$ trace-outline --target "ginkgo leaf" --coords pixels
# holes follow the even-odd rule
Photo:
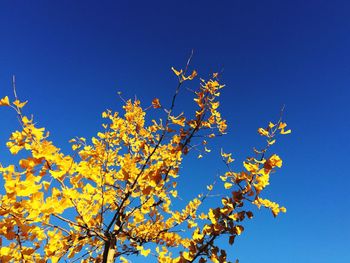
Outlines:
[[[227,180],[227,176],[225,175],[223,176],[219,176],[222,181],[225,182]]]
[[[189,261],[191,261],[193,258],[190,254],[189,252],[183,252],[182,254],[183,258]]]
[[[182,69],[179,71],[178,71],[173,67],[171,68],[174,73],[177,75],[175,76],[179,76],[183,73]]]
[[[188,76],[188,78],[189,80],[193,80],[197,75],[197,71],[195,70],[194,69],[190,76]]]
[[[175,198],[179,195],[178,194],[177,190],[171,190],[170,192],[173,197]]]
[[[32,123],[32,120],[29,120],[28,117],[24,116],[22,117],[22,121],[24,125],[28,125],[28,124]]]
[[[12,103],[18,108],[22,108],[26,105],[28,101],[22,102],[18,101],[20,100],[16,100]]]
[[[10,102],[8,96],[3,97],[5,98],[0,99],[0,106],[9,106],[10,104]]]
[[[161,106],[160,102],[158,98],[156,98],[152,100],[152,104],[153,108],[158,109],[156,108],[161,108]]]
[[[205,234],[200,233],[199,228],[197,228],[194,232],[192,236],[193,239],[195,240],[199,240],[203,239],[204,235]]]
[[[220,103],[218,100],[217,102],[215,102],[211,103],[212,108],[215,110],[219,107]]]
[[[226,189],[230,189],[233,185],[234,184],[226,182],[224,185],[225,190]]]
[[[282,165],[282,161],[280,157],[277,155],[275,154],[273,155],[269,158],[268,159],[265,163],[264,166],[265,167],[269,169],[269,167],[273,168],[275,167],[279,167],[279,169]]]
[[[280,122],[278,128],[279,129],[283,129],[288,125],[286,123]]]
[[[169,117],[173,124],[176,124],[181,126],[184,127],[185,125],[186,118],[183,116],[173,117],[175,116],[169,116]]]
[[[235,228],[237,235],[241,235],[241,233],[242,233],[244,229],[243,226],[238,225],[238,226],[235,227]]]
[[[280,134],[287,135],[285,134],[290,134],[291,133],[291,129],[290,129],[286,131],[283,129],[282,129],[280,133]]]
[[[258,131],[259,134],[263,136],[267,136],[268,137],[269,136],[269,132],[266,130],[262,128],[259,128]]]
[[[276,142],[275,138],[274,140],[268,140],[268,144],[271,145],[272,145]]]
[[[231,156],[231,155],[232,154],[228,153],[223,152],[223,149],[221,149],[221,155],[223,158],[227,158]]]
[[[213,188],[213,185],[208,185],[207,188],[210,192]]]
[[[151,249],[144,249],[143,246],[137,246],[137,249],[141,252],[139,253],[145,257],[149,256],[148,255],[151,251]]]
[[[147,250],[141,250],[140,254],[141,252],[141,256],[142,255],[146,257],[148,256],[151,251],[150,249],[145,249]]]

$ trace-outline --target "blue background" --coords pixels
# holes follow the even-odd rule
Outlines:
[[[125,98],[137,96],[147,107],[155,96],[164,104],[169,104],[176,82],[170,67],[182,68],[192,48],[195,52],[191,65],[204,77],[215,71],[223,71],[223,82],[227,85],[223,92],[221,109],[229,124],[229,134],[212,142],[213,153],[200,160],[184,162],[180,182],[180,195],[186,199],[202,191],[217,173],[226,172],[219,159],[220,144],[236,158],[234,169],[240,170],[242,160],[251,153],[252,147],[263,143],[255,129],[277,118],[282,105],[286,104],[285,119],[293,130],[293,134],[282,138],[273,149],[284,159],[284,166],[272,178],[271,184],[265,196],[286,206],[289,211],[276,219],[267,211],[261,210],[253,220],[245,223],[246,231],[228,251],[232,259],[239,258],[241,262],[303,262],[307,263],[350,262],[349,247],[350,243],[349,210],[349,141],[350,27],[350,2],[345,0],[243,1],[0,1],[0,97],[12,94],[10,81],[13,73],[17,76],[17,88],[20,98],[30,100],[25,112],[33,113],[38,124],[48,128],[56,145],[68,151],[67,141],[74,136],[94,136],[101,122],[100,113],[108,107],[120,111],[121,103],[116,93],[121,90]],[[14,113],[2,108],[0,113],[1,129],[1,163],[11,162],[4,144],[12,130],[18,128]],[[180,93],[185,102],[176,104],[178,112],[189,110],[190,105],[186,100],[190,95],[185,89]],[[144,262],[142,257],[132,262]]]

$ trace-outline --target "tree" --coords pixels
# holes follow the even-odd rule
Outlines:
[[[241,234],[244,229],[241,223],[244,219],[253,217],[249,204],[270,209],[274,216],[286,211],[284,207],[261,197],[261,193],[268,184],[270,175],[277,167],[281,167],[283,161],[275,154],[267,155],[267,151],[275,142],[276,134],[290,134],[281,118],[275,123],[269,123],[267,127],[258,129],[258,133],[266,138],[266,146],[261,150],[254,149],[254,154],[243,162],[244,171],[234,172],[231,167],[232,157],[230,153],[220,152],[227,171],[216,181],[207,187],[206,192],[189,201],[179,211],[173,208],[172,203],[177,197],[177,179],[182,161],[195,147],[194,141],[204,154],[211,151],[206,146],[207,140],[225,134],[227,126],[218,109],[221,86],[217,72],[208,80],[200,79],[199,90],[193,91],[195,106],[193,114],[174,116],[174,109],[179,91],[183,83],[197,78],[196,70],[187,75],[188,62],[185,71],[172,69],[179,80],[169,108],[165,108],[156,97],[149,108],[143,109],[139,100],[126,100],[124,106],[124,116],[107,109],[102,115],[105,120],[102,131],[90,140],[81,137],[70,140],[72,155],[64,154],[49,138],[49,132],[37,127],[32,117],[24,116],[23,109],[26,103],[19,101],[14,84],[14,99],[11,103],[8,95],[0,100],[0,105],[15,110],[21,126],[20,130],[13,132],[6,144],[12,154],[21,153],[18,167],[14,164],[5,167],[0,164],[0,170],[5,182],[0,199],[0,240],[2,244],[0,251],[1,262],[45,262],[49,259],[53,262],[63,261],[70,262],[113,262],[118,259],[122,262],[128,262],[126,257],[131,255],[154,256],[160,262],[207,262],[228,262],[225,250],[221,249],[215,241],[226,236],[229,244],[233,244],[236,236]],[[200,208],[214,187],[222,191],[224,196],[214,208]],[[163,120],[153,120],[147,124],[146,111],[162,111],[165,115]]]

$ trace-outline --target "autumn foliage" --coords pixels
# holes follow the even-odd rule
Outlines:
[[[196,70],[189,74],[185,71],[172,69],[179,80],[170,107],[165,107],[156,97],[149,107],[143,108],[139,100],[125,100],[123,115],[109,110],[102,113],[104,120],[103,129],[90,139],[79,137],[70,139],[72,154],[65,154],[51,141],[45,128],[37,127],[33,118],[22,113],[26,102],[19,101],[16,94],[13,101],[6,96],[0,100],[0,106],[14,109],[20,122],[20,129],[12,133],[6,144],[13,156],[21,152],[19,163],[0,167],[0,172],[5,181],[0,198],[0,262],[55,262],[128,262],[128,255],[138,255],[149,257],[147,262],[229,262],[225,250],[219,247],[217,239],[225,240],[232,245],[236,237],[243,232],[242,220],[253,218],[252,205],[269,208],[275,216],[287,209],[263,197],[263,190],[268,186],[271,173],[283,165],[279,155],[267,153],[269,149],[276,141],[276,135],[290,133],[282,119],[257,130],[266,140],[266,147],[255,149],[251,156],[244,161],[242,171],[234,171],[231,166],[233,159],[232,154],[221,151],[221,157],[227,170],[214,184],[209,185],[192,200],[182,200],[183,208],[176,211],[172,204],[177,198],[177,179],[183,159],[192,154],[194,144],[201,148],[199,158],[211,151],[207,147],[207,141],[226,133],[227,125],[219,111],[220,90],[225,86],[220,84],[217,73],[208,80],[199,79],[199,89],[193,92],[194,100],[194,109],[192,113],[175,116],[174,109],[178,95],[183,83],[197,79]],[[224,195],[215,207],[202,206],[215,187]],[[158,120],[146,119],[146,114],[151,115],[153,110],[164,113],[164,118]]]

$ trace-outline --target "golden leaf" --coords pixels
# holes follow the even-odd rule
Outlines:
[[[280,133],[280,134],[284,135],[289,134],[291,133],[291,129],[290,129],[286,131],[283,129],[282,129]]]
[[[10,104],[10,102],[8,96],[3,97],[5,98],[0,99],[0,106],[9,106]]]
[[[18,108],[22,108],[26,105],[28,101],[22,102],[18,101],[20,100],[16,100],[12,103]]]
[[[230,189],[233,185],[234,184],[226,182],[224,185],[225,190],[226,189]]]
[[[189,81],[190,80],[193,80],[197,75],[196,69],[195,71],[194,69],[190,76],[188,76]]]
[[[268,137],[269,136],[269,132],[266,130],[262,128],[260,128],[259,127],[258,132],[260,135]]]
[[[283,129],[288,125],[286,123],[280,122],[278,128],[279,129]]]
[[[213,188],[213,185],[208,185],[207,188],[210,192]]]
[[[171,68],[172,70],[176,75],[177,76],[181,75],[183,73],[182,69],[179,71],[178,71],[173,67]]]

